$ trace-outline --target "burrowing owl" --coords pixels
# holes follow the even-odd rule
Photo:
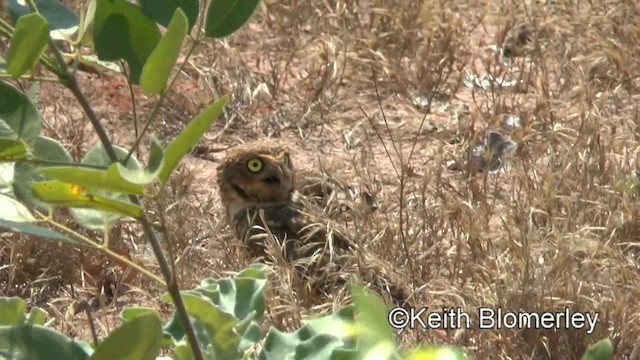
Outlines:
[[[236,236],[241,239],[253,255],[265,259],[280,256],[294,265],[308,285],[323,292],[332,291],[331,287],[345,284],[344,274],[360,274],[363,281],[369,284],[382,295],[389,294],[393,302],[399,305],[407,305],[408,289],[401,285],[390,265],[358,248],[347,232],[325,216],[317,205],[297,189],[297,174],[289,154],[289,148],[268,139],[232,148],[218,168],[217,178],[221,199],[226,211],[228,220]],[[276,244],[281,251],[268,251],[270,244]]]

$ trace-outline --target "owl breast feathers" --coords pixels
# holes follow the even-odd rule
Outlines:
[[[268,140],[235,147],[218,168],[218,183],[221,199],[226,211],[228,220],[236,236],[242,240],[252,255],[273,262],[274,257],[281,256],[296,267],[304,280],[323,292],[332,291],[331,287],[346,283],[345,274],[360,274],[362,279],[379,292],[389,294],[394,302],[405,306],[409,292],[393,277],[391,266],[359,249],[348,234],[333,221],[323,216],[322,209],[303,194],[296,190],[296,173],[287,148]]]

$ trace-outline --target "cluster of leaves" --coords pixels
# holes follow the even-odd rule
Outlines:
[[[286,333],[271,327],[260,347],[256,346],[262,339],[260,325],[264,312],[263,292],[267,284],[264,274],[266,269],[265,265],[254,265],[244,270],[232,278],[206,279],[195,289],[181,292],[197,334],[202,353],[209,359],[239,359],[256,358],[265,360],[298,359],[372,359],[376,358],[399,359],[393,339],[393,329],[387,324],[382,302],[375,296],[365,293],[363,288],[353,286],[354,304],[328,316],[307,320],[296,332]],[[29,314],[25,315],[25,302],[18,298],[0,298],[0,350],[4,356],[13,359],[158,359],[163,346],[169,347],[177,360],[193,360],[181,321],[174,315],[164,326],[157,311],[149,308],[133,307],[123,310],[121,314],[122,324],[95,344],[69,338],[51,328],[51,322],[45,325],[45,311],[34,306]],[[413,351],[404,359],[463,359],[462,353],[456,349],[428,347]],[[164,300],[171,303],[171,298],[165,294]]]
[[[354,284],[352,288],[353,303],[333,314],[304,321],[300,328],[290,334],[271,327],[263,340],[260,327],[265,308],[263,294],[267,284],[264,265],[255,264],[231,278],[205,279],[195,289],[181,292],[202,352],[207,359],[245,359],[254,358],[265,360],[298,359],[320,359],[335,360],[350,359],[461,360],[466,358],[458,348],[426,346],[406,352],[400,351],[394,340],[395,335],[385,316],[388,310],[379,298]],[[18,298],[0,298],[0,352],[12,359],[67,359],[71,356],[76,359],[158,359],[163,346],[170,349],[176,360],[194,360],[186,339],[183,326],[176,315],[163,325],[158,313],[151,308],[133,307],[121,311],[122,324],[95,344],[71,339],[50,328],[51,321],[45,325],[45,312],[36,306],[25,316],[25,302]],[[611,359],[612,353],[611,341],[605,340],[592,346],[584,356],[585,360]],[[171,303],[171,298],[166,294],[162,300]]]

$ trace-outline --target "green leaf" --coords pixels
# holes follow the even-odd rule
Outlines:
[[[46,20],[49,26],[51,37],[55,40],[63,40],[77,31],[79,22],[78,16],[71,10],[65,6],[58,0],[38,0],[36,4],[38,11]],[[22,1],[14,0],[8,0],[9,11],[14,23],[21,17],[27,14],[31,13],[31,9]]]
[[[187,341],[183,340],[184,341],[177,342],[173,349],[175,357],[176,355],[176,360],[195,360],[193,353],[190,348]]]
[[[210,37],[221,38],[230,35],[240,28],[252,15],[260,1],[261,0],[212,0],[207,11],[205,29],[205,34]]]
[[[233,359],[241,357],[241,353],[238,348],[241,338],[235,333],[234,328],[238,321],[234,316],[222,310],[210,301],[194,293],[185,291],[181,295],[188,314],[192,317],[196,319],[196,323],[204,329],[206,333],[216,359]]]
[[[117,168],[121,176],[124,180],[134,184],[147,184],[158,178],[158,176],[164,164],[164,153],[159,141],[155,136],[150,136],[150,157],[148,166],[143,171],[135,169],[131,169],[118,164]]]
[[[282,332],[271,326],[266,336],[263,347],[259,355],[259,359],[264,360],[271,360],[288,359],[293,358],[297,347],[302,343],[312,338],[316,335],[314,331],[307,326],[303,326],[293,333],[288,333]]]
[[[13,87],[0,80],[0,119],[3,123],[3,127],[8,127],[13,133],[11,137],[1,136],[3,138],[9,138],[13,140],[22,140],[29,145],[33,144],[42,130],[42,119],[36,108],[28,98]]]
[[[94,34],[93,39],[98,57],[102,60],[112,61],[123,59],[127,62],[130,68],[130,79],[132,83],[139,84],[141,74],[143,66],[162,37],[156,24],[142,13],[139,7],[124,0],[97,0],[94,21]]]
[[[143,187],[138,184],[133,184],[122,178],[118,169],[118,163],[111,166],[108,170],[101,170],[69,166],[53,167],[49,167],[41,169],[42,173],[54,179],[65,182],[78,185],[90,189],[98,189],[107,190],[139,195],[143,194]]]
[[[265,272],[267,268],[265,264],[254,264],[240,272],[232,278],[212,279],[205,279],[192,291],[184,292],[205,300],[209,304],[204,307],[216,307],[214,311],[224,317],[231,314],[234,321],[233,332],[240,335],[240,341],[236,347],[239,351],[243,351],[251,345],[261,340],[260,320],[264,312],[264,301],[263,294],[266,284]],[[185,339],[184,330],[176,314],[165,327],[165,331],[175,345]],[[215,328],[215,324],[207,327],[200,321],[195,321],[194,327],[204,347],[212,341],[207,334],[207,329]],[[166,293],[163,297],[163,301],[169,302],[173,301]]]
[[[33,13],[19,18],[16,25],[15,31],[12,37],[7,59],[7,72],[17,78],[32,71],[39,58],[43,53],[48,43],[48,26],[44,17],[37,13]]]
[[[143,13],[147,16],[167,28],[175,12],[179,7],[184,13],[188,19],[188,31],[191,31],[198,17],[199,11],[199,4],[197,0],[139,0]]]
[[[49,360],[84,360],[89,358],[89,349],[80,343],[73,340],[60,333],[48,328],[40,326],[24,324],[17,326],[0,326],[0,352],[8,359]]]
[[[80,243],[69,238],[52,230],[28,223],[24,222],[15,222],[13,221],[0,219],[0,228],[6,228],[13,231],[27,234],[39,237],[46,238],[63,242],[77,246],[85,246],[84,243]]]
[[[78,223],[89,229],[98,230],[110,227],[122,218],[121,214],[109,213],[88,209],[70,209],[71,214]],[[82,162],[84,164],[102,166],[106,167],[113,166],[110,159],[100,142],[87,152]],[[103,197],[130,204],[128,195],[125,194],[99,190],[92,190],[92,192]],[[140,171],[140,164],[133,155],[129,160],[126,167],[133,171]],[[118,146],[113,146],[115,152],[119,160],[123,160],[127,154],[127,150]],[[120,175],[122,175],[122,166],[115,165],[121,171]]]
[[[40,92],[40,82],[34,82],[25,92],[25,94],[29,99],[32,103],[36,103],[38,99]]]
[[[356,335],[358,334],[355,322],[353,305],[345,307],[334,313],[327,316],[315,318],[307,320],[303,320],[303,324],[307,326],[316,333],[321,334],[330,334],[345,341],[350,340],[354,340]]]
[[[179,7],[175,12],[166,32],[147,60],[143,68],[141,78],[141,87],[146,93],[156,95],[162,93],[166,88],[172,70],[178,58],[184,40],[187,33],[187,18],[182,10]]]
[[[207,297],[222,310],[228,313],[233,314],[235,318],[241,320],[234,329],[241,337],[241,341],[239,345],[239,350],[244,350],[253,344],[259,341],[261,336],[260,323],[264,313],[264,291],[267,285],[267,281],[264,277],[264,266],[257,265],[246,269],[233,278],[224,278],[216,280],[212,279],[206,279],[201,282],[201,286],[194,290]]]
[[[33,191],[35,196],[39,199],[55,206],[78,208],[95,209],[137,218],[142,215],[143,209],[139,206],[132,203],[105,197],[96,194],[88,189],[79,186],[54,180],[35,183],[33,186]]]
[[[605,338],[590,346],[586,351],[582,359],[585,360],[609,360],[613,358],[613,345],[610,339]]]
[[[29,315],[26,320],[26,323],[32,325],[39,325],[41,326],[45,324],[46,316],[46,314],[44,310],[38,307],[33,307],[30,312]]]
[[[8,220],[16,222],[31,222],[35,220],[35,219],[27,208],[23,204],[19,202],[15,199],[6,195],[0,194],[0,219]]]
[[[25,159],[27,155],[27,149],[24,143],[20,140],[2,139],[0,137],[0,162],[8,161],[9,162],[19,161]]]
[[[33,196],[32,191],[33,184],[40,181],[45,181],[50,179],[39,171],[43,166],[27,162],[20,162],[15,164],[14,171],[13,191],[17,199],[26,204],[36,206],[42,209],[48,209],[48,204],[44,203]],[[33,145],[31,155],[34,161],[49,161],[61,163],[71,163],[71,157],[64,147],[58,141],[42,136],[38,136]]]
[[[149,312],[134,317],[129,321],[125,322],[98,345],[95,351],[90,358],[92,360],[111,360],[115,359],[124,360],[155,360],[160,352],[162,333],[161,321],[158,315]]]
[[[132,307],[124,309],[121,313],[121,317],[124,322],[129,322],[140,316],[152,315],[159,318],[159,314],[155,309],[142,307]]]
[[[363,287],[352,282],[350,286],[353,302],[355,306],[356,320],[358,336],[358,347],[361,352],[365,354],[365,359],[374,354],[380,358],[388,358],[395,352],[395,334],[393,329],[387,321],[388,307],[376,296],[371,294]]]
[[[446,346],[425,346],[413,350],[407,355],[406,360],[465,360],[466,358],[463,352],[459,349],[454,347]]]
[[[295,359],[305,359],[312,360],[331,359],[334,351],[343,345],[342,341],[330,335],[320,334],[300,343],[296,348],[295,355]],[[384,357],[379,357],[375,359],[388,359]]]
[[[219,116],[229,97],[225,96],[216,101],[215,103],[201,113],[168,145],[164,152],[164,165],[158,176],[162,184],[164,185],[173,171],[177,166],[182,158],[201,138],[210,127],[213,121]]]
[[[129,169],[118,163],[111,164],[107,170],[103,170],[70,166],[49,167],[41,169],[42,173],[54,179],[69,183],[78,185],[90,189],[98,189],[131,194],[142,195],[144,189],[142,185],[149,183],[155,179],[161,168],[163,160],[163,153],[158,141],[153,136],[151,139],[151,157],[149,167],[143,171],[138,169]],[[94,162],[101,163],[110,161],[102,158]]]
[[[17,325],[23,324],[25,320],[25,316],[26,304],[24,300],[20,298],[16,297],[0,297],[0,326]]]
[[[381,299],[371,293],[365,288],[357,284],[352,282],[350,288],[353,299],[358,324],[360,325],[361,329],[366,330],[366,333],[370,339],[381,340],[386,340],[393,341],[395,332],[388,322],[386,316],[389,312],[388,308]]]
[[[0,72],[5,73],[6,73],[6,61],[1,55],[0,57]]]

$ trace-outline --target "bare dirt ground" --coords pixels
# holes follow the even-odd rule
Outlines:
[[[500,307],[513,311],[573,311],[599,313],[599,322],[592,335],[581,329],[469,329],[403,332],[404,345],[442,343],[461,345],[476,359],[578,359],[588,345],[608,336],[614,341],[616,359],[636,359],[640,346],[640,231],[638,199],[639,167],[640,6],[635,1],[409,1],[400,0],[332,1],[265,1],[247,26],[229,38],[204,44],[193,55],[150,129],[162,139],[168,141],[207,105],[223,94],[231,94],[230,107],[209,131],[198,154],[188,156],[165,196],[147,201],[157,222],[168,228],[182,287],[187,289],[206,277],[218,277],[244,268],[250,261],[225,223],[215,184],[216,167],[225,152],[205,152],[265,137],[277,138],[295,148],[293,160],[299,169],[319,168],[376,197],[377,211],[354,210],[346,225],[375,253],[413,275],[405,281],[415,289],[415,304],[439,311],[443,305],[475,313],[479,307]],[[0,246],[0,295],[19,295],[55,314],[60,331],[88,339],[87,321],[83,313],[74,315],[74,302],[96,295],[96,281],[110,265],[103,257],[54,244],[3,233]],[[119,74],[105,72],[100,76],[81,74],[81,84],[116,144],[129,147],[155,101],[136,89],[135,118],[128,85]],[[54,84],[42,84],[38,106],[45,115],[47,134],[63,142],[77,159],[98,141],[71,94]],[[267,324],[292,331],[304,316],[335,310],[336,302],[325,298],[313,309],[303,309],[287,283],[286,269],[274,267],[270,285]],[[147,305],[168,313],[170,309],[157,299],[163,290],[141,276],[130,276],[117,302],[93,313],[99,335],[118,325],[117,315],[123,305]],[[500,132],[518,145],[502,158],[505,166],[498,172],[479,171],[477,161],[464,162],[491,130]],[[158,270],[137,225],[123,224],[113,229],[111,238],[118,248],[153,271]],[[518,84],[472,87],[469,81],[474,74],[480,78],[489,74]],[[519,116],[524,126],[508,130],[503,125],[505,113]],[[489,47],[496,44],[515,57],[504,59]]]

